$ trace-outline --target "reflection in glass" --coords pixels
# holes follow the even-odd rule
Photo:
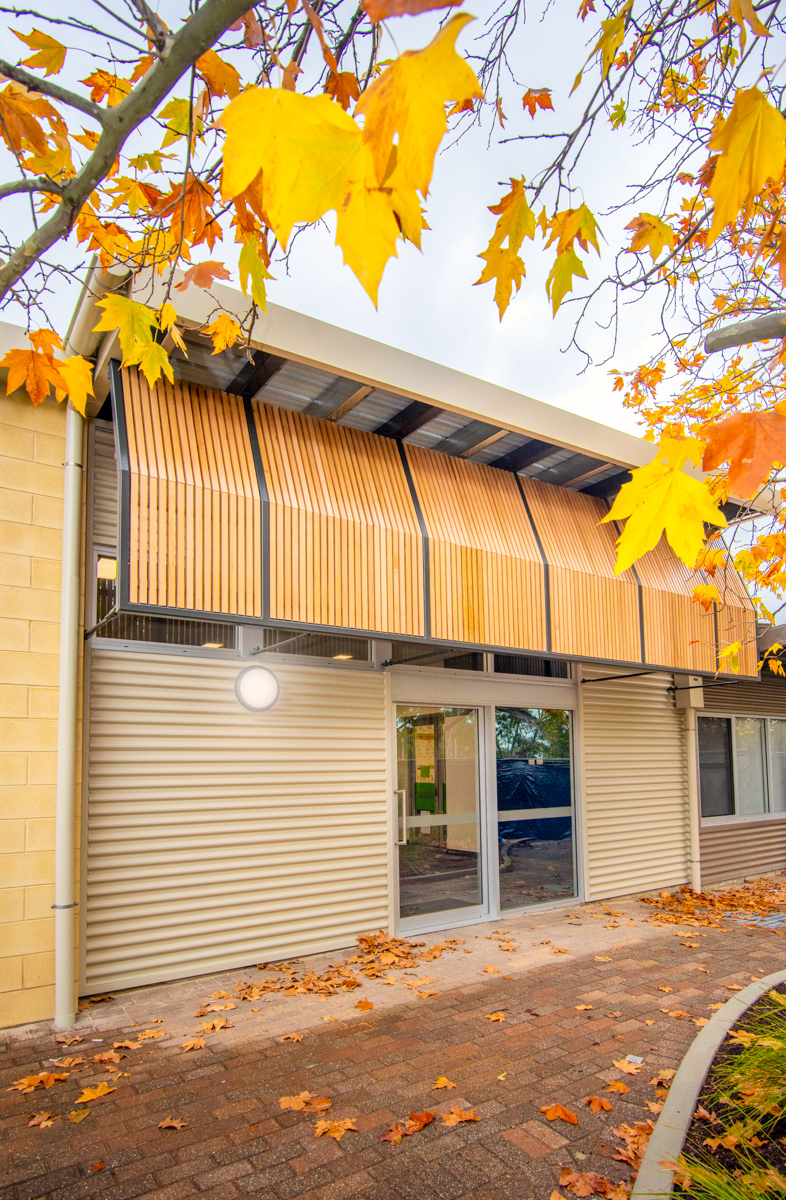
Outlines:
[[[786,811],[786,720],[770,719],[772,762],[772,775],[770,791],[770,807],[771,811],[781,812]]]
[[[498,708],[496,714],[497,786],[500,906],[506,910],[575,895],[570,752],[570,719],[567,711],[512,708]],[[558,815],[550,816],[543,810],[558,809]]]
[[[736,810],[738,814],[764,813],[766,803],[766,777],[764,735],[764,720],[755,718],[735,717],[735,737],[737,792],[737,803]]]
[[[732,814],[734,810],[730,719],[700,716],[698,720],[701,814],[705,818]]]
[[[403,802],[406,815],[406,844],[399,846],[399,886],[400,916],[405,918],[479,905],[482,901],[478,798],[477,710],[471,709],[398,706],[397,711],[397,787],[404,790]],[[400,809],[398,838],[402,836]]]

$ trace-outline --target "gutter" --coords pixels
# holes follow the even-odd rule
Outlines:
[[[75,831],[77,704],[79,657],[82,479],[85,420],[68,401],[66,415],[64,477],[57,746],[55,858],[55,997],[55,1028],[72,1027],[75,1021],[75,912],[78,902],[75,898]],[[92,331],[100,314],[94,302],[120,284],[126,276],[104,273],[94,260],[85,282],[66,337],[65,353],[93,356],[101,337]]]

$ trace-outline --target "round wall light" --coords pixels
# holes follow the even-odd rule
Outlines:
[[[280,687],[278,679],[272,671],[265,667],[254,664],[243,669],[236,678],[234,686],[235,694],[239,702],[246,708],[255,712],[265,711],[273,707],[279,698]]]

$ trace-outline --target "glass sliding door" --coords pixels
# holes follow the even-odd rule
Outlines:
[[[455,916],[457,924],[480,912],[484,899],[479,807],[478,710],[473,708],[398,705],[396,711],[397,769],[397,833],[400,919],[413,924],[427,924]]]
[[[564,710],[509,708],[496,708],[497,832],[498,836],[500,911],[572,897],[575,893],[570,714]]]

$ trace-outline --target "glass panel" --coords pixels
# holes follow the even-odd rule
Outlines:
[[[778,812],[786,811],[786,720],[771,719],[770,724],[772,759],[772,777],[770,783],[770,810]]]
[[[96,637],[161,644],[210,648],[215,649],[222,648],[235,649],[237,632],[235,625],[217,622],[152,615],[148,616],[134,613],[120,613],[96,631]],[[96,621],[100,621],[110,613],[116,602],[116,581],[108,566],[113,560],[103,557],[97,562],[96,593]]]
[[[392,642],[392,663],[397,664],[410,664],[415,667],[443,668],[457,670],[484,671],[484,656],[482,652],[468,651],[458,648],[428,646],[423,643]]]
[[[478,756],[477,711],[473,709],[398,706],[397,711],[397,787],[404,790],[403,804],[406,815],[406,844],[399,846],[399,881],[400,917],[405,918],[481,905],[482,893],[478,795]],[[401,808],[398,817],[401,838]]]
[[[766,775],[764,745],[764,721],[760,719],[735,717],[734,721],[735,727],[736,775],[736,814],[764,813],[766,806]]]
[[[496,673],[501,673],[540,677],[569,678],[569,673],[568,663],[558,660],[537,658],[529,656],[500,654],[494,653],[494,669]]]
[[[370,661],[370,640],[348,636],[306,632],[298,636],[295,631],[268,629],[258,629],[253,636],[258,638],[256,644],[267,649],[275,647],[280,643],[289,643],[281,647],[280,653],[290,655],[320,657],[344,660]]]
[[[733,814],[734,809],[734,797],[732,781],[730,719],[699,716],[698,721],[699,763],[700,773],[701,815],[706,818]]]
[[[574,871],[570,745],[570,717],[567,711],[512,708],[498,708],[496,714],[497,791],[500,901],[501,910],[573,896],[575,892]],[[531,818],[523,816],[526,811],[534,812]],[[547,815],[553,808],[555,816]]]

